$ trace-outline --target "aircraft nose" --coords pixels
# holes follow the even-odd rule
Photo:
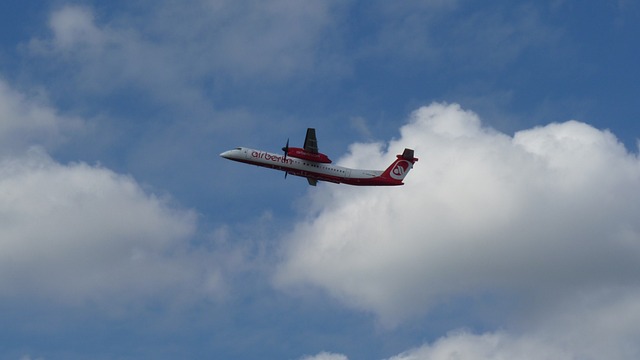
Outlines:
[[[231,157],[231,152],[233,151],[229,150],[227,151],[225,151],[220,154],[221,157],[228,159]]]

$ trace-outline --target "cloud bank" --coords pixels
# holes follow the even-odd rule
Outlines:
[[[438,340],[431,345],[427,345],[411,350],[390,358],[388,360],[430,360],[463,359],[487,360],[492,359],[555,359],[559,360],[568,359],[574,359],[573,355],[562,348],[550,346],[538,339],[528,338],[516,338],[504,333],[496,333],[477,335],[461,332],[448,335]]]
[[[0,80],[0,113],[2,120],[0,127],[0,281],[0,301],[44,300],[48,303],[69,305],[94,304],[107,307],[143,302],[149,299],[177,300],[176,292],[192,299],[217,295],[221,285],[220,269],[207,250],[196,254],[190,242],[197,230],[196,214],[171,203],[170,199],[159,197],[146,191],[132,177],[116,173],[99,165],[93,166],[83,163],[60,164],[46,152],[71,137],[81,134],[85,123],[80,119],[62,115],[47,104],[44,96],[22,94]]]
[[[49,147],[53,147],[59,144],[72,134],[82,131],[85,126],[84,122],[77,118],[60,116],[57,111],[48,105],[44,94],[36,92],[29,94],[23,94],[11,88],[4,80],[0,78],[0,126],[0,154],[23,152],[32,145],[37,144]]]
[[[605,315],[630,310],[629,317],[639,319],[640,313],[634,303],[640,287],[640,163],[636,154],[631,153],[610,133],[576,121],[557,123],[518,132],[511,136],[483,126],[476,115],[455,105],[434,104],[418,109],[401,129],[399,138],[386,144],[356,144],[341,162],[349,166],[381,168],[405,147],[415,148],[419,161],[402,188],[385,189],[326,186],[310,196],[310,211],[306,219],[299,222],[287,239],[283,258],[274,280],[281,287],[310,286],[319,287],[351,307],[376,314],[384,324],[393,325],[412,317],[424,315],[436,306],[459,298],[475,299],[485,296],[515,305],[499,316],[498,323],[527,332],[526,340],[512,334],[507,336],[506,356],[517,349],[526,355],[526,349],[551,329],[564,329],[567,333],[558,332],[558,344],[550,349],[551,358],[561,357],[563,346],[586,347],[590,339],[601,345],[622,345],[636,356],[640,349],[624,340],[635,334],[621,317],[606,320]],[[504,336],[498,333],[486,335],[456,335],[400,358],[438,359],[437,351],[453,341],[466,342],[474,346],[500,343]],[[617,340],[610,343],[603,337],[593,337],[584,327],[609,330]],[[591,323],[580,316],[589,313],[597,319]]]
[[[171,210],[161,199],[145,194],[134,180],[106,169],[82,164],[60,165],[40,151],[33,150],[23,157],[0,161],[0,210],[2,226],[0,233],[2,252],[0,284],[3,294],[48,296],[68,302],[98,298],[118,293],[132,295],[179,281],[186,270],[181,262],[168,262],[165,254],[194,234],[196,217],[191,213]]]
[[[186,101],[199,95],[200,85],[212,79],[251,82],[257,77],[278,81],[315,72],[340,69],[342,65],[330,55],[319,56],[334,28],[332,13],[335,6],[334,2],[317,1],[300,4],[296,1],[286,0],[264,2],[257,1],[239,6],[235,1],[197,1],[186,7],[179,3],[169,2],[162,3],[150,2],[149,11],[143,16],[134,16],[134,9],[110,20],[97,17],[91,6],[66,5],[52,12],[48,24],[49,36],[31,39],[27,47],[31,53],[74,66],[74,71],[68,75],[77,80],[77,85],[99,93],[106,93],[132,86],[150,91],[164,100]],[[179,92],[188,92],[181,98]]]
[[[306,356],[299,359],[301,360],[347,360],[347,357],[341,354],[330,353],[326,352],[322,352],[314,356]]]

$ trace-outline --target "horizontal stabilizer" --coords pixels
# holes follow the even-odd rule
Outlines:
[[[413,163],[419,160],[416,158],[414,156],[414,150],[412,149],[405,148],[403,154],[401,155],[401,159],[402,158]]]

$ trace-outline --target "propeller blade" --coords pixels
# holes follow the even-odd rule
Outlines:
[[[284,153],[284,160],[288,159],[287,158],[287,156],[289,148],[289,139],[288,137],[285,147],[282,148],[282,149]],[[285,177],[286,179],[286,174]]]

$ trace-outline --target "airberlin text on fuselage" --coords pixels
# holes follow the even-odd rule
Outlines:
[[[291,164],[294,162],[290,159],[285,159],[284,156],[276,155],[261,151],[252,151],[251,154],[252,157],[258,159],[263,159],[269,161],[285,164]]]

